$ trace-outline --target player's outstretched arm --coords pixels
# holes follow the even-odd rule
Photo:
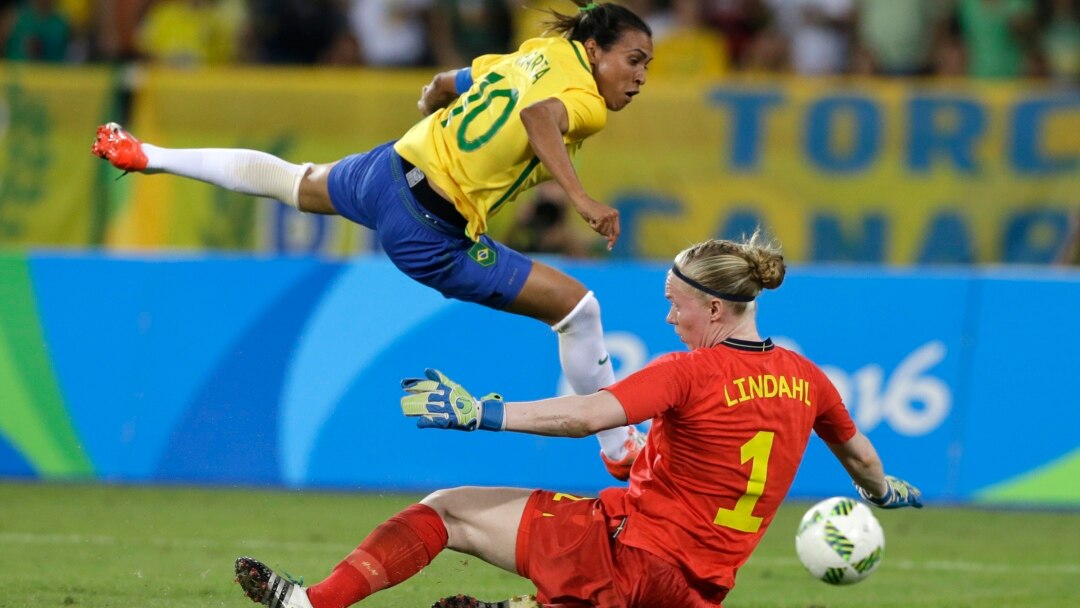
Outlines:
[[[606,429],[623,426],[628,422],[620,402],[610,393],[604,390],[589,396],[570,395],[533,402],[520,402],[504,403],[502,397],[493,393],[479,399],[473,397],[466,389],[437,370],[427,369],[424,378],[403,379],[402,386],[407,395],[401,399],[402,412],[407,416],[417,418],[417,426],[421,428],[438,428],[470,431],[478,429],[487,430],[505,430],[549,436],[583,437]]]
[[[613,247],[620,234],[619,214],[617,210],[590,197],[580,182],[562,137],[569,129],[569,119],[565,105],[558,98],[548,98],[522,109],[520,115],[533,151],[565,192],[577,211],[593,230],[607,239],[609,251]]]
[[[861,497],[865,500],[881,508],[922,507],[921,494],[918,489],[907,482],[892,476],[885,476],[880,458],[868,438],[857,432],[854,437],[842,444],[827,444],[837,458],[851,477]]]

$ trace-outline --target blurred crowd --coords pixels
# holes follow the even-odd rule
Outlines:
[[[0,45],[7,60],[55,62],[110,62],[138,60],[184,66],[238,63],[362,65],[373,67],[457,67],[479,54],[508,52],[529,36],[541,35],[547,7],[567,13],[577,10],[569,0],[0,0]],[[653,26],[657,57],[651,73],[718,76],[734,72],[818,74],[938,75],[986,78],[1046,78],[1075,83],[1080,75],[1080,0],[623,0]]]

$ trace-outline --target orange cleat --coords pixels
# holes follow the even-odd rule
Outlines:
[[[92,147],[92,153],[97,156],[108,161],[117,168],[127,172],[142,171],[147,168],[148,160],[142,149],[142,142],[126,131],[117,123],[110,122],[97,128],[95,141]]]
[[[614,461],[610,459],[601,451],[600,455],[603,462],[608,471],[612,476],[621,481],[625,481],[629,478],[631,469],[634,462],[643,450],[647,439],[647,435],[639,431],[634,427],[628,427],[631,429],[630,434],[625,444],[626,454],[620,461]]]

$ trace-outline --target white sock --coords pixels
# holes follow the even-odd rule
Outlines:
[[[296,584],[293,588],[287,600],[286,606],[289,608],[313,608],[307,593],[307,589]]]
[[[551,328],[558,334],[560,361],[566,379],[576,394],[588,395],[614,383],[615,379],[611,361],[604,345],[599,303],[590,290],[568,315]],[[631,427],[621,427],[596,433],[602,450],[609,459],[617,461],[623,459],[626,454],[625,446]]]
[[[199,180],[240,193],[276,199],[298,208],[299,186],[311,164],[298,165],[290,163],[267,153],[243,149],[167,149],[143,143],[142,148],[148,159],[147,173],[163,172]]]

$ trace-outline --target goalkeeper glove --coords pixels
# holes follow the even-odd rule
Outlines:
[[[921,492],[910,483],[892,476],[885,475],[886,491],[882,497],[873,497],[867,490],[856,484],[857,491],[863,499],[881,508],[890,509],[909,507],[922,508]]]
[[[474,398],[465,388],[450,379],[437,369],[425,369],[425,378],[407,378],[402,380],[402,388],[408,394],[400,400],[404,416],[417,417],[417,427],[449,429],[468,431],[479,429],[498,431],[504,429],[504,402],[500,395],[493,393],[478,399]]]

